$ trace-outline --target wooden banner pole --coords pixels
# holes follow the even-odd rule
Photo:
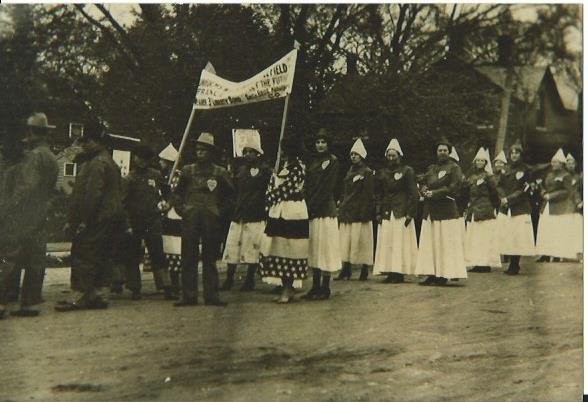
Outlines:
[[[186,144],[187,140],[196,110],[195,104],[194,104],[185,129],[183,135],[181,143],[179,148],[178,153],[171,172],[169,176],[168,185],[171,185],[173,179],[181,158],[182,153]]]
[[[284,134],[287,118],[288,106],[289,102],[290,94],[287,94],[285,98],[285,102],[282,119],[280,135],[278,144],[278,148],[276,161],[275,166],[275,172],[277,172],[279,168],[280,159],[281,153],[281,145]]]

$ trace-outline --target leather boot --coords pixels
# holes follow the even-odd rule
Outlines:
[[[249,266],[248,264],[247,275],[245,281],[240,289],[240,291],[251,291],[255,289],[255,275],[257,271],[257,265],[255,264],[250,264]]]
[[[343,263],[342,268],[339,274],[335,279],[336,280],[348,280],[351,278],[352,272],[351,268],[351,264],[347,262]]]
[[[318,300],[324,300],[329,299],[331,294],[330,285],[330,275],[323,275],[322,280],[322,284],[318,294],[316,298]]]
[[[302,296],[300,297],[303,299],[308,300],[312,300],[316,298],[320,291],[321,272],[319,269],[313,268],[313,273],[312,286],[309,292]]]
[[[369,270],[367,265],[362,265],[360,277],[359,276],[359,281],[367,281],[368,277]]]

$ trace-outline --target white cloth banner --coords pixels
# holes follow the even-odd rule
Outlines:
[[[242,105],[284,97],[291,92],[293,83],[297,53],[295,48],[282,58],[258,74],[242,82],[234,82],[226,80],[206,70],[202,71],[193,109],[212,109]]]

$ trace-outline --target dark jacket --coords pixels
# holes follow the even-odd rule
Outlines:
[[[338,175],[339,167],[339,163],[335,155],[324,153],[322,154],[316,153],[308,162],[306,174],[306,198],[308,209],[310,219],[329,217],[337,217],[337,211],[334,196],[334,192]]]
[[[473,216],[473,221],[482,221],[495,218],[495,209],[498,205],[498,197],[496,185],[496,178],[492,175],[482,170],[471,174],[466,180],[468,191],[469,201],[467,209],[466,220],[471,221]]]
[[[573,179],[569,172],[562,170],[556,171],[550,171],[547,175],[544,182],[544,193],[549,195],[549,201],[544,200],[541,211],[543,212],[547,204],[549,204],[549,215],[573,214],[576,210],[575,197],[575,191],[572,183]]]
[[[376,172],[375,183],[376,213],[384,219],[390,219],[392,212],[396,219],[406,217],[415,218],[418,200],[418,193],[413,169],[405,164],[392,167],[385,167]]]
[[[571,173],[572,177],[572,185],[574,189],[574,203],[577,207],[582,201],[583,197],[583,174],[581,173]]]
[[[47,219],[49,202],[55,190],[58,173],[58,165],[55,157],[48,147],[46,143],[39,143],[32,150],[25,153],[24,158],[17,169],[13,169],[13,174],[18,174],[19,178],[16,182],[16,186],[10,200],[14,207],[26,209],[26,213],[22,215],[20,224],[25,226],[31,231],[36,231],[43,227]]]
[[[340,223],[366,222],[373,220],[375,215],[374,184],[374,171],[365,165],[356,167],[353,164],[344,178],[344,189],[339,208],[338,218]]]
[[[429,166],[423,178],[424,190],[430,190],[433,194],[431,198],[425,198],[423,210],[423,219],[438,220],[446,220],[455,219],[460,216],[457,207],[455,199],[459,195],[462,184],[462,179],[463,175],[460,167],[454,161],[449,160],[443,163],[436,163]]]
[[[265,203],[265,194],[271,175],[271,169],[259,161],[251,163],[247,163],[239,167],[234,178],[237,194],[236,203],[231,220],[235,222],[256,222],[266,220]]]
[[[88,154],[89,158],[82,166],[76,178],[72,194],[69,218],[70,225],[74,231],[80,224],[93,225],[108,221],[120,220],[124,213],[122,202],[122,187],[120,171],[107,150],[102,149]]]
[[[530,185],[529,183],[531,170],[529,166],[521,162],[514,163],[510,162],[505,168],[505,170],[498,178],[497,189],[500,199],[506,198],[509,206],[500,208],[500,212],[507,214],[509,208],[512,216],[527,214],[531,214],[531,204],[529,198]]]
[[[24,160],[3,163],[0,168],[0,257],[17,253],[20,245],[30,233],[30,228],[22,224],[28,213],[26,206],[17,200],[16,195],[19,191],[20,182],[24,181],[23,168]]]
[[[191,164],[184,167],[180,173],[177,185],[171,198],[172,204],[180,216],[184,217],[193,213],[202,212],[211,214],[219,218],[227,213],[227,209],[230,208],[232,198],[234,194],[234,188],[233,183],[227,170],[214,164],[210,163],[205,165]]]
[[[128,216],[132,227],[141,227],[161,220],[161,214],[157,204],[161,201],[165,185],[163,178],[160,172],[151,168],[143,169],[132,169],[129,175],[123,179],[123,205]]]

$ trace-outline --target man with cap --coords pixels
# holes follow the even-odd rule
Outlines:
[[[86,129],[80,143],[85,161],[76,178],[71,199],[68,228],[68,232],[72,235],[72,264],[71,281],[72,289],[76,292],[74,301],[58,303],[55,309],[62,312],[86,309],[106,309],[108,305],[103,289],[110,285],[112,273],[112,238],[124,218],[122,199],[122,189],[120,169],[113,160],[106,146],[107,137],[101,124],[97,124]]]
[[[21,166],[21,173],[12,197],[7,208],[25,209],[19,212],[13,209],[13,213],[20,216],[18,224],[23,235],[20,240],[20,251],[16,259],[18,272],[22,266],[25,270],[21,299],[21,309],[11,314],[21,316],[35,316],[40,313],[31,307],[42,302],[42,286],[44,277],[47,237],[45,225],[47,218],[49,202],[55,189],[58,173],[58,164],[47,143],[47,135],[55,126],[49,125],[46,115],[42,113],[34,113],[26,120],[27,132],[23,141],[28,149]]]
[[[244,163],[238,168],[234,177],[237,194],[235,207],[233,212],[224,250],[223,259],[228,264],[227,277],[220,290],[230,290],[233,284],[235,272],[238,264],[247,264],[248,268],[246,278],[241,288],[242,291],[249,291],[255,288],[255,274],[259,266],[260,250],[261,239],[264,232],[266,216],[265,208],[265,194],[271,175],[271,170],[260,159],[263,154],[259,133],[254,134],[246,137],[242,150]]]
[[[129,240],[129,247],[127,251],[126,272],[126,287],[132,291],[132,300],[139,300],[141,296],[141,279],[139,265],[144,253],[141,241],[144,241],[148,251],[152,266],[153,274],[157,282],[162,284],[166,300],[175,299],[171,287],[167,262],[163,251],[161,206],[167,211],[166,205],[160,204],[164,183],[162,174],[149,166],[155,155],[151,147],[141,144],[135,148],[132,158],[131,172],[123,181],[123,205],[128,216],[132,234]]]
[[[3,230],[0,230],[0,319],[6,318],[7,304],[12,300],[14,288],[14,277],[20,279],[20,275],[14,275],[17,271],[18,256],[22,253],[22,239],[28,237],[29,233],[21,223],[28,212],[26,206],[19,203],[16,198],[18,194],[18,186],[23,181],[24,145],[20,134],[4,136],[0,164],[0,226]],[[32,311],[30,315],[38,315]]]
[[[344,188],[338,211],[340,238],[340,247],[342,259],[342,270],[336,280],[349,280],[352,273],[351,265],[361,265],[361,272],[359,280],[364,281],[368,278],[368,267],[373,264],[374,251],[373,242],[373,219],[375,214],[374,195],[374,172],[366,164],[367,151],[360,137],[355,142],[350,151],[351,166],[344,179]]]
[[[306,175],[306,197],[309,219],[309,246],[308,265],[313,271],[312,289],[303,298],[311,300],[324,300],[329,298],[331,294],[330,285],[331,274],[341,269],[341,257],[339,247],[339,240],[337,211],[334,196],[335,187],[337,182],[339,169],[339,162],[335,156],[329,152],[330,139],[325,129],[321,129],[315,137],[314,146],[315,150],[308,159]]]
[[[198,243],[202,241],[202,257],[204,301],[205,305],[220,306],[227,305],[219,300],[217,287],[218,283],[218,273],[216,265],[216,260],[221,240],[219,236],[223,208],[226,204],[226,199],[232,197],[234,190],[233,183],[226,169],[216,165],[212,161],[212,152],[215,148],[213,135],[205,132],[199,136],[196,146],[196,163],[185,166],[181,171],[177,185],[172,198],[172,204],[182,217],[182,298],[175,306],[188,306],[197,304],[198,284],[197,266],[199,254]]]

